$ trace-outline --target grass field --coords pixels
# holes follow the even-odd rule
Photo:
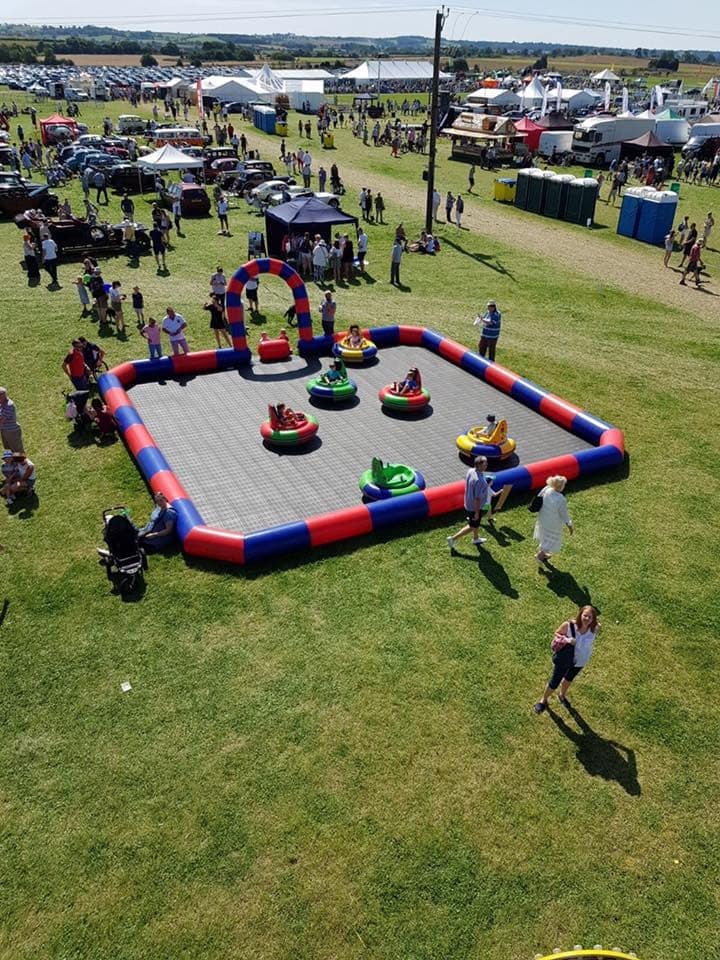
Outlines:
[[[392,227],[420,228],[421,159],[390,160],[338,132],[338,150],[314,161],[338,162],[349,189],[349,210],[363,181],[385,193],[390,227],[371,226],[368,276],[337,290],[338,322],[421,322],[473,346],[472,316],[489,295],[497,297],[505,319],[497,360],[626,430],[628,467],[568,489],[575,530],[550,577],[535,572],[531,516],[520,502],[513,504],[482,552],[468,546],[450,559],[445,542],[459,516],[244,571],[187,562],[180,554],[152,557],[145,595],[128,604],[111,595],[94,555],[103,507],[125,502],[139,520],[151,509],[146,488],[123,446],[76,445],[62,416],[62,358],[73,335],[98,336],[93,322],[80,319],[73,264],[60,266],[61,290],[29,289],[20,268],[20,233],[11,222],[0,224],[3,282],[1,379],[17,404],[28,452],[38,466],[38,504],[12,506],[0,526],[3,596],[9,601],[0,631],[2,863],[0,958],[246,960],[525,958],[575,943],[625,946],[644,960],[708,960],[718,945],[719,789],[717,682],[717,478],[720,469],[718,312],[678,307],[656,280],[661,253],[615,239],[612,232],[546,224],[546,243],[522,240],[537,220],[485,203],[492,177],[478,182],[482,196],[471,231],[441,226],[439,258],[404,258],[402,292],[387,284]],[[213,344],[201,306],[216,263],[232,271],[246,259],[247,233],[261,222],[239,208],[231,212],[232,238],[217,237],[215,219],[191,222],[168,256],[169,276],[158,275],[147,257],[133,270],[122,257],[104,267],[105,277],[143,288],[149,314],[173,304],[187,319],[193,349]],[[532,709],[549,671],[549,642],[555,625],[590,598],[600,608],[605,630],[573,696],[578,715],[533,716]],[[277,330],[289,297],[280,280],[266,279],[260,288],[264,327]],[[135,331],[101,340],[112,363],[146,354]],[[603,285],[588,279],[584,240],[599,243],[612,266]],[[443,189],[463,187],[467,168],[448,162],[442,146],[438,181]],[[619,281],[629,263],[647,265],[647,282],[633,290]],[[82,107],[91,126],[127,104]],[[682,201],[702,212],[708,195],[696,188]],[[245,128],[267,157],[278,145]],[[486,233],[483,209],[507,225]],[[574,258],[558,257],[562,242],[576,245]],[[67,193],[79,208],[81,193],[75,185]],[[215,422],[233,411],[207,411]]]

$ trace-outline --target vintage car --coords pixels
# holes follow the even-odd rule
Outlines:
[[[74,218],[47,219],[50,235],[58,246],[58,257],[91,253],[117,253],[124,252],[126,248],[123,228],[121,224],[98,223],[91,226],[85,219]],[[39,244],[40,220],[27,212],[15,217],[15,222],[18,227],[31,233]],[[150,240],[147,229],[141,224],[135,223],[135,241],[138,249],[143,253],[150,248]]]
[[[47,216],[51,216],[57,213],[59,202],[57,195],[49,191],[47,184],[35,185],[30,182],[23,182],[21,177],[21,183],[10,182],[0,183],[0,216],[12,217],[29,209],[39,209]]]
[[[175,200],[180,198],[181,204],[182,217],[204,216],[210,213],[211,205],[210,199],[205,189],[200,185],[193,183],[176,182],[170,184],[162,190],[160,200],[166,208],[171,209]]]
[[[126,163],[112,167],[106,174],[108,185],[119,193],[149,193],[155,190],[155,175],[150,171],[134,164]]]

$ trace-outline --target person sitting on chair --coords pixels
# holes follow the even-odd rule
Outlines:
[[[394,384],[393,392],[399,395],[406,395],[416,393],[421,389],[421,379],[419,371],[417,367],[409,368],[406,378]]]
[[[177,513],[170,505],[166,497],[161,491],[154,495],[155,506],[151,513],[147,524],[142,528],[138,530],[138,542],[145,550],[161,550],[173,544],[175,540],[175,531],[177,520]]]

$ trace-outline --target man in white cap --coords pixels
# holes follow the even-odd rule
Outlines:
[[[9,398],[6,387],[0,387],[0,437],[3,447],[14,452],[22,451],[23,447],[22,440],[22,431],[17,419],[15,403]]]
[[[485,357],[487,353],[489,361],[494,362],[497,343],[501,329],[501,315],[494,300],[487,302],[486,312],[482,316],[478,314],[474,321],[474,325],[481,326],[481,334],[478,347],[479,355]]]

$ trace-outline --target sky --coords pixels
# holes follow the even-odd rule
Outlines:
[[[180,32],[277,33],[323,36],[394,36],[406,34],[432,36],[434,29],[434,14],[438,6],[424,0],[367,0],[362,4],[348,4],[347,0],[316,0],[304,3],[293,0],[275,0],[267,6],[252,0],[206,0],[199,5],[196,0],[125,0],[121,5],[98,5],[96,0],[64,0],[61,19],[55,0],[32,0],[16,6],[10,21],[37,24],[101,24],[123,29],[171,30]],[[541,5],[522,0],[506,0],[500,4],[482,6],[469,0],[461,0],[462,5],[450,7],[443,33],[444,41],[477,40],[583,44],[609,46],[720,50],[720,5],[714,0],[701,0],[693,6],[693,16],[678,16],[683,7],[674,0],[644,0],[638,7],[623,0],[607,0],[584,12],[577,0],[549,0]],[[0,4],[0,19],[7,17]],[[98,12],[102,6],[108,15]],[[652,22],[643,26],[644,18]]]

